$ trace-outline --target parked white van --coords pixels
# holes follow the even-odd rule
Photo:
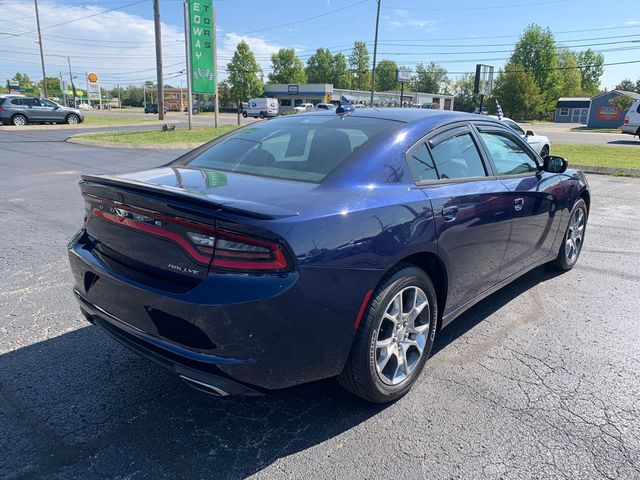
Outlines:
[[[249,117],[257,117],[261,118],[278,116],[279,112],[279,101],[275,98],[253,98],[249,100],[247,108],[243,110],[242,114],[244,118]]]
[[[625,116],[623,125],[620,132],[640,137],[640,99],[636,99]]]

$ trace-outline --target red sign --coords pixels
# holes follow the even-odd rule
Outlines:
[[[617,107],[613,106],[601,106],[597,113],[597,119],[605,121],[613,121],[618,120],[620,115],[620,111]]]

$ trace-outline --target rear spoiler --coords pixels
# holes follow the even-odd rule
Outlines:
[[[223,211],[257,219],[273,220],[297,216],[298,212],[271,205],[255,202],[208,194],[199,193],[179,188],[156,184],[110,175],[81,175],[80,188],[83,193],[127,203],[126,197],[131,194],[150,194],[155,197],[160,197],[166,200],[176,200],[210,210]]]

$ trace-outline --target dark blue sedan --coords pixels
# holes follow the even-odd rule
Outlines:
[[[572,268],[581,254],[591,195],[583,173],[567,169],[567,162],[559,157],[540,158],[512,129],[484,116],[418,109],[342,109],[284,117],[253,124],[212,141],[157,169],[114,176],[83,176],[80,185],[86,208],[84,224],[68,248],[75,283],[74,292],[87,319],[130,348],[173,371],[193,387],[218,395],[253,394],[335,376],[350,391],[373,402],[389,402],[405,394],[422,372],[437,331],[482,299],[537,266],[548,262],[565,271]]]

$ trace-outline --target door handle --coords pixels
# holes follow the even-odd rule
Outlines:
[[[524,205],[524,199],[522,198],[516,198],[514,201],[514,207],[515,211],[521,211]]]
[[[457,216],[458,212],[458,208],[457,206],[454,206],[450,207],[446,207],[442,209],[442,214],[445,220],[445,221],[449,222],[455,220]]]

